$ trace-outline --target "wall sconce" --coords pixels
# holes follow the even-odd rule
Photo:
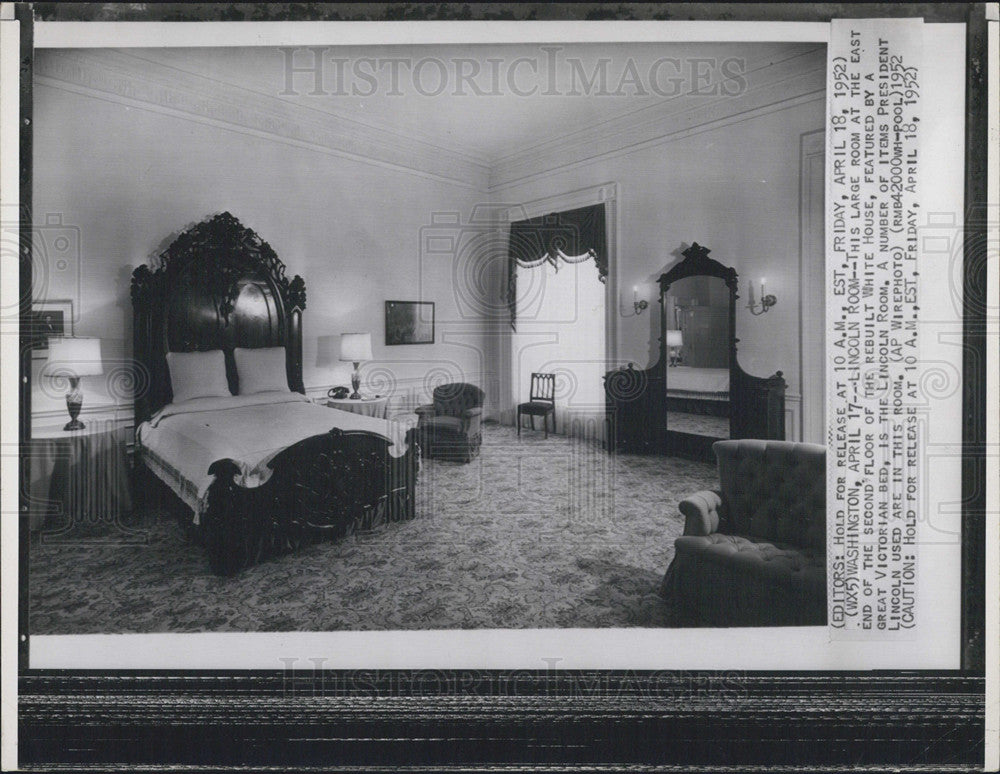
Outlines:
[[[752,284],[752,282],[748,282],[748,290],[749,302],[747,307],[751,313],[756,316],[766,313],[770,308],[776,304],[776,297],[766,293],[766,279],[762,278],[760,282],[760,301],[759,305],[755,302]]]
[[[643,311],[647,309],[649,305],[645,299],[639,299],[638,294],[638,284],[633,287],[633,302],[634,312],[636,316],[640,315]]]

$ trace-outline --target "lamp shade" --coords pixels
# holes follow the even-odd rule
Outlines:
[[[667,346],[672,347],[683,346],[683,338],[681,330],[667,330],[666,335],[667,336],[666,341]]]
[[[49,352],[47,362],[49,370],[70,373],[77,377],[103,374],[100,340],[99,338],[53,337],[48,340]]]
[[[373,359],[371,344],[371,333],[345,333],[341,335],[341,346],[340,361],[357,362],[368,361]]]

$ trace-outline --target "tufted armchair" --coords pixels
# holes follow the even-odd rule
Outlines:
[[[685,518],[684,535],[675,541],[675,556],[663,580],[661,594],[672,603],[675,622],[680,625],[737,626],[826,625],[826,595],[825,446],[781,441],[733,440],[712,444],[718,460],[720,490],[698,492],[678,505]]]
[[[418,430],[422,452],[425,457],[433,457],[470,462],[479,452],[482,438],[481,421],[484,392],[477,386],[465,383],[452,383],[436,387],[433,392],[433,404],[418,407],[415,412],[419,415]]]

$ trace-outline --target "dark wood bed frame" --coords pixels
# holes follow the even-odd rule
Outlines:
[[[289,389],[304,394],[302,371],[302,316],[306,303],[305,283],[300,276],[286,277],[284,265],[266,242],[226,211],[182,231],[158,257],[155,267],[139,266],[132,274],[135,401],[135,428],[172,400],[166,353],[223,349],[231,392],[238,394],[238,378],[232,349],[285,346]],[[269,465],[274,472],[265,484],[251,489],[237,484],[238,465],[231,459],[216,460],[207,471],[216,477],[209,490],[207,513],[203,514],[199,529],[214,573],[230,575],[262,559],[324,537],[338,537],[388,521],[413,518],[419,453],[414,429],[407,434],[408,451],[396,459],[389,454],[390,441],[375,433],[334,429],[296,443],[276,455]]]

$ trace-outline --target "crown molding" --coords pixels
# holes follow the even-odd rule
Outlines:
[[[687,94],[617,115],[614,119],[548,139],[492,161],[409,136],[393,128],[358,121],[343,113],[325,112],[141,58],[128,52],[107,49],[46,51],[34,62],[37,83],[279,142],[490,193],[551,173],[675,140],[825,97],[826,47],[818,46],[784,55],[781,48],[770,49],[749,63],[744,76],[749,86],[741,95],[709,97]]]
[[[499,204],[505,223],[543,216],[553,212],[574,209],[595,204],[613,202],[618,198],[618,185],[615,181],[587,187],[564,193],[539,198],[507,206]]]
[[[204,124],[216,126],[298,147],[353,159],[483,191],[488,179],[489,167],[461,153],[339,115],[334,115],[166,66],[115,50],[75,50],[71,51],[47,51],[35,60],[35,79],[39,83],[133,107],[139,107]]]
[[[622,115],[612,120],[543,142],[521,152],[497,159],[492,167],[489,188],[492,193],[561,170],[578,167],[600,159],[629,154],[656,145],[677,140],[801,104],[825,99],[826,79],[826,53],[823,46],[776,63],[761,57],[752,63],[746,74],[750,87],[740,95],[707,97],[689,94],[660,103],[654,107]]]

